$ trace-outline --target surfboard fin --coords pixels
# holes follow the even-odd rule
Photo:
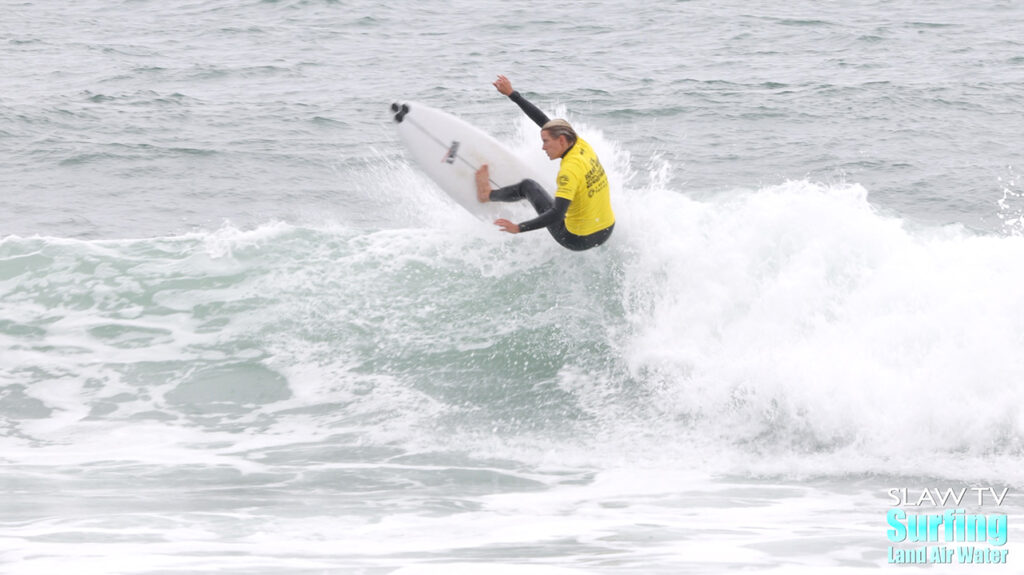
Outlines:
[[[397,123],[401,123],[405,116],[409,112],[409,108],[407,104],[392,103],[391,107],[391,111],[395,113],[394,119]]]

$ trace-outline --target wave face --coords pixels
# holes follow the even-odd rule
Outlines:
[[[282,223],[138,240],[80,240],[8,237],[0,245],[0,270],[4,440],[8,448],[50,446],[60,450],[144,423],[172,431],[170,446],[217,444],[226,435],[241,465],[251,458],[237,446],[272,436],[287,444],[342,435],[341,449],[361,449],[368,445],[533,457],[568,449],[585,464],[615,457],[677,460],[683,465],[740,473],[825,474],[909,472],[944,474],[953,461],[972,460],[979,473],[1004,473],[1021,452],[1021,364],[1014,359],[1024,331],[1024,307],[1014,288],[1024,277],[1024,240],[1016,236],[978,236],[957,228],[913,229],[871,207],[859,185],[796,181],[696,202],[666,188],[653,174],[648,188],[619,191],[617,235],[607,247],[580,255],[563,251],[542,233],[506,238],[435,200],[432,227],[366,230],[346,225],[310,227]],[[410,189],[418,176],[406,165],[392,173]],[[616,170],[625,165],[621,154],[599,141]],[[125,457],[146,457],[153,446],[145,441]]]

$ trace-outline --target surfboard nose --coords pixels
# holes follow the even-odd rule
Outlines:
[[[407,104],[391,103],[391,111],[395,113],[394,119],[397,123],[401,123],[405,116],[409,112],[409,108]]]

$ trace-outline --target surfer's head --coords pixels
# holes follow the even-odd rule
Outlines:
[[[577,134],[570,124],[565,119],[554,119],[545,123],[541,130],[544,132],[548,132],[551,136],[556,138],[564,135],[570,147],[577,141]]]
[[[577,134],[568,122],[563,119],[554,119],[545,123],[541,130],[541,135],[543,143],[543,148],[551,160],[562,157],[566,151],[576,143],[577,139]]]

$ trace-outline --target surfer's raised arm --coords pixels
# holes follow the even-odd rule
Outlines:
[[[500,93],[508,97],[522,109],[539,127],[543,127],[549,120],[548,116],[542,111],[523,97],[517,91],[513,90],[509,79],[503,75],[499,75],[497,79],[493,84]]]

